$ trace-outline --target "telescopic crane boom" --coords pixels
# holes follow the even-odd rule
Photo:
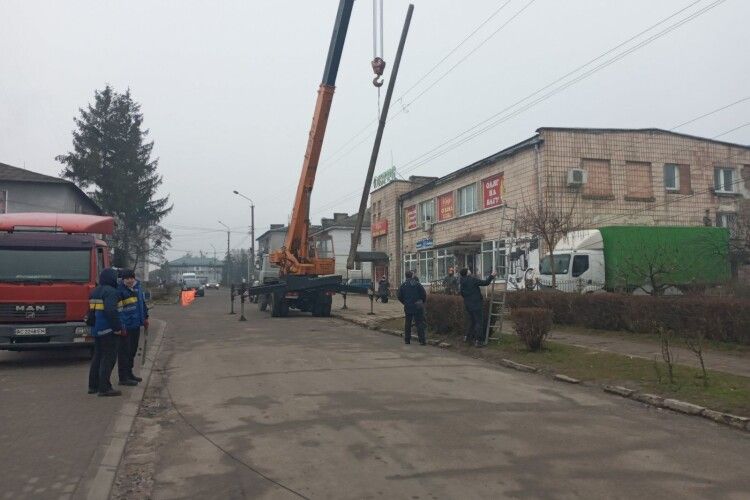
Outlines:
[[[354,0],[340,0],[323,76],[319,89],[301,173],[284,246],[269,255],[269,261],[279,267],[281,276],[292,275],[320,275],[333,274],[335,268],[334,259],[318,257],[309,242],[309,221],[310,200],[332,102],[337,74],[353,6]]]

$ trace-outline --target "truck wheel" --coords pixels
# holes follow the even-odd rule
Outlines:
[[[273,293],[271,296],[271,309],[272,317],[286,317],[288,314],[289,308],[288,304],[285,299],[283,294],[277,293]]]
[[[263,294],[261,295],[260,295],[257,301],[258,302],[258,306],[260,311],[266,311],[268,306],[269,299],[269,295],[267,294]]]

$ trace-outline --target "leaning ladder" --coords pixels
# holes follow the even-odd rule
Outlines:
[[[491,340],[499,341],[502,333],[503,319],[506,312],[506,300],[508,281],[510,276],[511,262],[509,252],[512,252],[515,245],[517,225],[517,207],[509,207],[503,204],[500,223],[500,235],[503,236],[503,229],[508,222],[511,230],[507,233],[508,237],[504,239],[508,243],[505,247],[506,263],[504,277],[505,285],[496,297],[495,283],[494,279],[491,285],[489,295],[489,314],[486,327],[484,344],[486,344]]]

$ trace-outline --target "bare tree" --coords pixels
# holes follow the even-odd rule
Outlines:
[[[527,233],[540,239],[544,243],[550,261],[552,277],[552,287],[556,288],[556,275],[557,271],[553,254],[558,243],[570,233],[583,229],[586,225],[587,216],[576,211],[579,198],[577,194],[566,207],[563,195],[557,196],[548,193],[535,204],[526,202],[519,210],[517,224],[519,231]]]
[[[659,325],[656,329],[659,336],[662,358],[667,367],[667,371],[670,383],[674,385],[674,372],[675,356],[672,347],[672,340],[674,335],[674,331]]]
[[[694,353],[698,359],[703,373],[703,385],[708,387],[708,376],[704,361],[703,351],[705,338],[704,327],[699,327],[684,331],[682,334],[683,339],[688,349]]]
[[[134,269],[138,266],[142,259],[151,264],[158,265],[162,263],[165,259],[165,252],[171,245],[171,232],[159,225],[155,225],[141,231],[137,234],[130,236],[129,254],[126,258]]]
[[[663,296],[666,290],[677,285],[676,277],[683,269],[683,260],[673,247],[666,244],[644,244],[629,256],[625,257],[619,270],[617,278],[626,290],[639,289],[653,296]]]

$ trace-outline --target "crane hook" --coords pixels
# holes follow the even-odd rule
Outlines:
[[[384,82],[382,78],[383,73],[385,69],[386,65],[385,61],[380,57],[376,57],[371,61],[372,68],[376,76],[373,80],[373,85],[378,88],[382,86]]]

